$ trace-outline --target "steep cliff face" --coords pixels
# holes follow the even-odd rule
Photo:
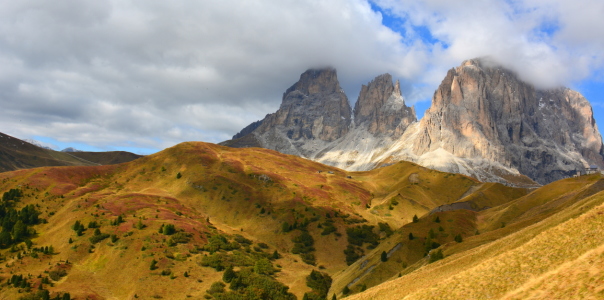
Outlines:
[[[308,140],[317,139],[329,142],[339,138],[347,133],[351,120],[351,110],[347,98],[339,84],[335,69],[327,68],[328,69],[309,70],[302,74],[299,81],[284,92],[282,103],[278,111],[267,116],[256,132],[263,134],[277,128],[284,130],[287,137],[295,141],[303,138]]]
[[[408,160],[430,168],[469,175],[484,181],[506,182],[521,185],[534,184],[533,180],[542,184],[570,176],[590,165],[604,166],[602,138],[597,129],[590,104],[580,93],[564,88],[548,90],[537,90],[531,85],[518,79],[514,73],[486,59],[465,60],[462,65],[449,71],[434,94],[431,106],[421,121],[417,122],[414,109],[406,106],[397,81],[394,85],[389,74],[380,75],[362,88],[354,109],[354,122],[351,122],[351,112],[345,94],[341,91],[334,69],[310,70],[301,75],[300,81],[285,91],[280,109],[263,120],[249,126],[231,140],[222,144],[237,147],[257,146],[273,149],[284,153],[300,155],[323,163],[350,170],[367,170],[399,160]]]
[[[409,125],[417,120],[414,108],[407,107],[401,94],[399,81],[394,85],[390,74],[384,74],[377,77],[367,85],[363,85],[354,109],[354,120],[356,126],[366,126],[367,130],[372,134],[386,135],[394,138],[400,137]]]
[[[413,153],[419,156],[432,152],[444,150],[459,158],[482,160],[493,162],[518,171],[541,183],[545,183],[566,177],[590,164],[604,166],[602,158],[602,140],[594,121],[591,107],[585,98],[578,93],[564,88],[549,90],[536,90],[530,85],[520,80],[511,72],[485,61],[476,59],[465,61],[460,67],[450,70],[433,96],[432,105],[420,123],[419,130],[413,148]]]
[[[308,70],[301,75],[299,81],[284,92],[280,108],[274,113],[268,114],[263,120],[255,122],[245,128],[230,141],[222,142],[223,145],[238,147],[262,147],[276,150],[284,153],[310,157],[318,147],[342,137],[348,132],[351,124],[351,108],[347,98],[338,82],[336,70],[332,68]]]

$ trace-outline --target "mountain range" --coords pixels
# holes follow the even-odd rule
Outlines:
[[[260,147],[240,149],[189,141],[130,162],[115,165],[46,167],[0,173],[0,216],[4,233],[0,234],[0,297],[4,299],[38,299],[62,297],[72,299],[331,299],[349,296],[361,299],[419,299],[506,298],[508,294],[520,297],[536,295],[596,298],[604,292],[601,285],[604,241],[601,229],[604,222],[604,179],[599,173],[561,180],[536,189],[511,187],[496,183],[485,183],[463,175],[436,171],[405,161],[369,171],[351,172]]]
[[[401,160],[412,161],[429,168],[468,175],[483,181],[499,182],[520,186],[545,184],[574,175],[591,166],[604,167],[602,139],[594,120],[591,105],[580,93],[564,88],[541,90],[521,80],[511,71],[486,58],[468,60],[448,72],[432,98],[432,104],[421,120],[417,120],[415,109],[407,106],[401,94],[399,82],[394,83],[389,73],[381,75],[362,87],[353,110],[338,81],[336,70],[331,68],[309,70],[302,74],[299,81],[285,91],[280,109],[243,129],[230,140],[220,144],[235,147],[263,147],[303,157],[351,171],[368,170]]]
[[[388,74],[380,75],[363,87],[353,109],[340,87],[334,69],[308,70],[284,95],[280,110],[245,128],[224,146],[200,142],[185,142],[141,158],[131,153],[58,152],[0,133],[0,299],[265,299],[602,299],[604,295],[604,175],[598,172],[565,178],[590,164],[601,165],[602,142],[586,99],[570,89],[538,90],[497,65],[482,59],[470,60],[448,72],[423,119],[417,120],[415,109],[406,105],[397,82]]]

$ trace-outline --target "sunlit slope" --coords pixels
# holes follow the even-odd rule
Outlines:
[[[223,272],[199,264],[202,259],[212,253],[202,250],[211,236],[221,234],[232,237],[238,234],[250,240],[256,245],[263,244],[268,247],[250,253],[279,251],[282,257],[272,262],[281,266],[280,271],[274,275],[278,281],[290,287],[290,291],[300,298],[309,291],[304,278],[315,268],[334,276],[335,284],[341,270],[347,269],[345,250],[349,244],[346,230],[363,225],[375,226],[373,232],[379,236],[377,248],[372,252],[368,244],[360,245],[359,250],[375,261],[380,259],[377,250],[389,251],[412,230],[419,238],[392,253],[392,260],[376,267],[382,274],[362,282],[371,287],[393,276],[402,262],[408,263],[409,269],[424,257],[422,242],[432,227],[433,217],[428,212],[440,206],[472,197],[476,193],[497,195],[496,199],[489,196],[490,204],[510,201],[525,193],[521,190],[493,185],[486,185],[464,176],[434,171],[404,162],[366,172],[349,172],[271,150],[255,148],[237,149],[199,142],[187,142],[125,164],[111,166],[42,168],[0,173],[0,193],[15,188],[23,188],[25,195],[17,208],[30,204],[36,205],[48,222],[34,226],[38,234],[31,239],[35,247],[53,244],[56,253],[37,261],[23,248],[26,258],[12,260],[0,276],[9,277],[11,272],[44,274],[49,265],[70,261],[68,275],[48,288],[55,291],[72,291],[74,295],[102,298],[131,298],[135,294],[142,298],[170,295],[177,298],[202,297],[213,282],[220,281]],[[436,239],[441,243],[450,242],[455,234],[472,235],[476,227],[475,212],[439,212],[444,230]],[[98,222],[103,233],[116,234],[117,242],[90,243],[94,229],[88,229],[79,237],[71,227],[76,220],[83,223]],[[293,253],[294,241],[304,231],[314,238],[313,260],[303,260],[301,254]],[[191,241],[169,245],[170,237],[157,233],[162,225],[171,224],[191,237]],[[392,229],[407,225],[389,237],[376,225],[389,223]],[[1,291],[3,297],[12,297],[17,290],[10,289]],[[158,261],[159,269],[151,272],[149,265],[153,259]],[[122,215],[126,221],[118,226],[110,223]],[[9,258],[16,252],[6,249],[0,251]],[[418,223],[409,223],[415,214],[421,219]],[[169,269],[173,274],[163,276],[159,273]],[[135,228],[140,219],[145,228]],[[359,276],[352,272],[344,272],[349,276]],[[234,255],[231,250],[220,255]],[[186,271],[194,276],[181,276]]]
[[[558,181],[541,188],[526,196],[497,207],[478,213],[476,220],[477,226],[490,230],[464,239],[462,243],[450,242],[441,246],[445,259],[428,264],[427,257],[412,266],[413,272],[403,272],[402,277],[391,280],[364,292],[350,297],[349,299],[523,299],[530,297],[537,299],[554,298],[577,298],[602,299],[602,271],[595,266],[602,264],[601,254],[604,243],[604,195],[600,186],[602,182],[600,175],[592,175]],[[490,217],[501,213],[515,204],[518,211],[503,228],[495,228],[500,219]]]

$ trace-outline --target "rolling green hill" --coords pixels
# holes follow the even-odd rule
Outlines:
[[[162,298],[166,299],[203,298],[230,299],[236,297],[270,299],[317,298],[328,293],[341,298],[345,286],[354,294],[367,289],[360,297],[374,290],[380,298],[379,288],[449,261],[454,257],[464,257],[534,226],[577,207],[578,203],[598,196],[600,177],[585,177],[565,180],[533,191],[480,182],[468,177],[430,170],[408,162],[402,162],[367,172],[348,172],[297,157],[259,148],[236,149],[198,142],[187,142],[139,159],[118,165],[38,168],[0,173],[0,194],[7,193],[0,214],[7,223],[1,223],[6,234],[0,236],[0,297],[12,299],[47,291],[53,297],[68,293],[78,299]],[[446,256],[441,262],[429,263],[430,257],[439,250]],[[456,264],[458,272],[481,260]],[[486,252],[477,257],[487,259],[505,252]],[[509,241],[496,249],[512,249]],[[469,209],[455,209],[459,204]]]

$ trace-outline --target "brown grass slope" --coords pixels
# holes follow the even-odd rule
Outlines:
[[[283,267],[276,277],[300,298],[307,290],[304,277],[320,265],[329,275],[346,268],[343,250],[347,247],[346,229],[361,223],[374,225],[378,222],[388,222],[393,226],[406,223],[414,214],[421,215],[440,205],[457,201],[472,187],[481,183],[466,177],[429,170],[410,163],[400,163],[369,172],[351,173],[297,157],[259,148],[235,149],[206,143],[188,142],[122,165],[87,167],[57,167],[15,171],[0,174],[0,193],[20,186],[26,195],[19,205],[36,204],[49,223],[36,225],[37,236],[32,239],[35,247],[53,244],[56,254],[33,258],[22,243],[16,253],[8,249],[0,251],[8,266],[0,269],[0,277],[8,278],[11,274],[42,274],[50,268],[69,267],[68,275],[48,288],[54,291],[68,291],[79,297],[91,296],[100,299],[146,298],[158,296],[171,298],[202,297],[212,282],[220,280],[222,273],[198,264],[206,253],[198,250],[206,244],[209,236],[217,234],[239,234],[258,243],[267,243],[270,252],[276,250],[284,256],[275,262]],[[293,246],[292,238],[300,234],[300,229],[284,233],[281,226],[285,223],[304,225],[315,241],[316,267],[301,262],[299,256],[289,253]],[[85,225],[92,221],[98,222],[103,233],[116,234],[117,242],[103,241],[94,245],[89,241],[93,230],[89,229],[80,237],[70,228],[77,219]],[[193,237],[189,243],[168,245],[169,237],[157,233],[160,226],[169,223]],[[332,220],[338,232],[322,236],[321,225],[328,219]],[[2,288],[0,293],[1,298],[14,298],[18,290]],[[121,214],[127,221],[117,227],[109,224]],[[173,280],[159,273],[167,268],[177,275]],[[148,270],[152,259],[158,260],[158,271]],[[142,229],[133,228],[140,219],[146,227]],[[19,260],[15,255],[22,252],[28,254]],[[181,276],[185,270],[191,277]]]
[[[49,166],[89,166],[121,163],[131,161],[140,157],[140,155],[122,151],[104,152],[78,152],[70,153],[62,152],[41,148],[37,146],[5,134],[0,133],[0,172],[12,171],[15,170]]]
[[[586,299],[601,299],[604,295],[603,275],[601,267],[604,244],[604,193],[602,189],[603,180],[599,174],[558,181],[541,188],[525,196],[477,214],[475,220],[477,228],[485,229],[481,234],[465,238],[462,243],[451,242],[440,246],[446,258],[428,265],[426,258],[417,262],[400,278],[396,278],[366,291],[350,297],[350,299],[565,299],[581,298]],[[501,222],[507,222],[503,228]]]
[[[527,194],[527,190],[518,188],[509,187],[496,183],[482,183],[471,186],[456,202],[438,207],[454,210],[444,211],[423,215],[417,223],[410,222],[403,226],[363,258],[344,270],[334,275],[334,282],[331,289],[335,294],[346,286],[354,293],[379,284],[399,274],[407,273],[417,268],[416,263],[424,258],[426,254],[425,244],[428,237],[432,231],[431,240],[442,245],[453,242],[456,235],[460,235],[464,238],[475,235],[478,229],[477,220],[478,212],[464,209],[454,209],[456,203],[468,203],[467,207],[477,210],[482,210],[491,206],[496,206],[507,203]],[[381,253],[386,251],[388,258],[386,262],[381,261]],[[415,237],[410,241],[410,233]]]
[[[91,162],[102,165],[118,164],[132,161],[143,156],[129,152],[123,151],[108,151],[104,152],[72,152],[68,154],[85,160]]]

